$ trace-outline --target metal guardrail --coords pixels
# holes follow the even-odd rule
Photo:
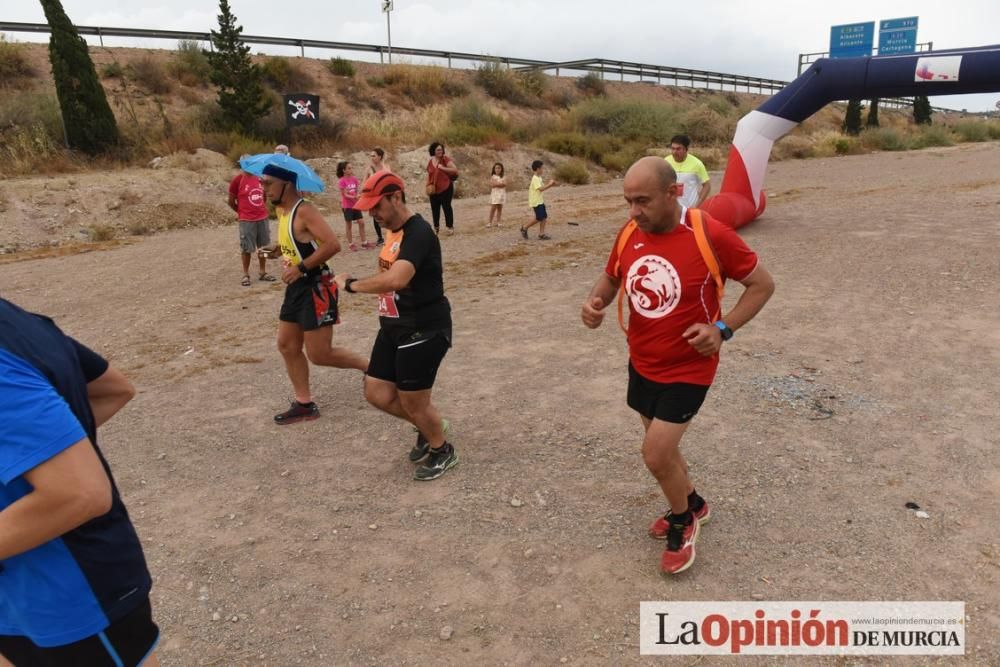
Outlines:
[[[707,89],[713,84],[719,85],[723,91],[728,84],[735,91],[741,87],[746,88],[748,93],[755,87],[758,93],[779,91],[789,84],[786,81],[700,70],[603,59],[588,59],[555,63],[521,66],[513,69],[522,71],[539,70],[555,70],[557,77],[562,69],[600,73],[603,78],[606,73],[619,74],[622,81],[625,75],[638,76],[640,81],[645,81],[646,77],[655,78],[657,83],[662,83],[663,79],[673,80],[673,85],[678,86],[684,81],[694,87],[698,84],[704,84]]]
[[[672,80],[674,86],[685,84],[693,88],[703,83],[709,89],[714,83],[722,90],[731,85],[734,92],[743,87],[749,93],[777,92],[789,84],[785,81],[709,71],[603,59],[590,59],[561,62],[503,56],[492,56],[461,52],[399,47],[392,47],[395,54],[446,60],[450,69],[455,61],[482,62],[499,62],[515,70],[555,70],[557,77],[560,70],[580,71],[598,73],[602,76],[617,74],[623,82],[626,75],[639,77],[640,82],[655,78],[657,83],[662,83],[664,79]],[[383,64],[389,48],[381,45],[250,35],[241,35],[245,43],[298,47],[303,58],[306,48],[375,53]],[[103,47],[105,37],[123,37],[147,39],[191,40],[207,42],[211,49],[211,33],[207,32],[122,28],[95,26],[75,26],[79,34],[97,36]],[[0,22],[0,32],[47,33],[51,31],[49,25],[44,23]],[[912,99],[880,99],[880,104],[896,108],[912,105]],[[824,52],[799,55],[799,73],[803,65],[813,62],[812,57],[829,55]],[[932,112],[952,112],[956,110],[932,106]],[[917,45],[931,51],[933,42]]]
[[[419,57],[446,60],[450,69],[455,61],[482,62],[501,62],[509,68],[524,70],[555,70],[557,77],[560,69],[599,73],[603,76],[617,74],[623,81],[625,76],[638,76],[641,82],[654,77],[659,84],[665,79],[672,80],[674,86],[704,84],[707,88],[714,84],[724,89],[729,84],[735,89],[745,87],[749,93],[753,87],[760,93],[778,91],[788,84],[784,81],[724,73],[603,59],[591,59],[559,63],[534,59],[402,47],[394,46],[393,53]],[[298,47],[303,58],[307,48],[374,53],[379,53],[380,62],[384,63],[389,48],[381,45],[249,35],[241,35],[245,43]],[[211,34],[207,32],[122,28],[94,26],[75,26],[79,34],[97,36],[103,47],[105,37],[124,37],[148,39],[190,40],[207,42],[211,48]],[[48,24],[12,22],[0,22],[0,32],[50,33]]]

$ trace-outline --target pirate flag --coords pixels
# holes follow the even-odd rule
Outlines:
[[[315,95],[303,93],[292,93],[284,96],[284,108],[286,116],[286,122],[287,126],[294,126],[306,124],[313,124],[318,123],[320,98]]]

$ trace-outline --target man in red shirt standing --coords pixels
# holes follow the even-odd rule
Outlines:
[[[241,170],[234,176],[229,185],[228,205],[236,212],[238,219],[243,271],[242,286],[250,286],[249,268],[252,253],[270,244],[268,219],[269,215],[266,206],[263,189],[258,177]],[[272,282],[276,279],[266,272],[266,256],[258,254],[260,268],[258,280]],[[250,156],[242,155],[241,160]]]
[[[699,527],[711,517],[708,504],[696,493],[679,447],[682,436],[704,400],[716,373],[721,345],[763,308],[775,289],[772,277],[734,230],[699,211],[684,209],[677,200],[682,190],[672,167],[657,157],[645,157],[634,163],[624,178],[624,193],[633,222],[620,231],[607,265],[582,307],[582,320],[588,328],[600,327],[605,309],[622,286],[628,305],[629,383],[626,403],[640,414],[645,431],[642,447],[644,462],[659,484],[671,509],[651,525],[650,536],[667,541],[660,565],[664,573],[677,574],[693,564]],[[746,287],[735,306],[722,317],[718,288],[693,229],[699,214],[723,280],[729,276]]]

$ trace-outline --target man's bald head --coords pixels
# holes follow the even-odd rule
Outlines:
[[[662,233],[670,230],[678,223],[680,211],[677,201],[677,192],[678,188],[676,172],[662,158],[650,156],[642,158],[633,164],[626,173],[623,184],[624,196],[629,205],[630,216],[645,233]]]
[[[677,180],[676,174],[672,167],[660,157],[648,156],[638,160],[630,167],[625,176],[625,184],[656,186],[661,190],[665,190]]]

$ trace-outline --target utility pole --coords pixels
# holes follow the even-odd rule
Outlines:
[[[390,14],[393,9],[393,0],[381,0],[381,5],[383,13],[386,15],[387,27],[388,60],[390,66],[392,62],[391,41],[391,35]]]

